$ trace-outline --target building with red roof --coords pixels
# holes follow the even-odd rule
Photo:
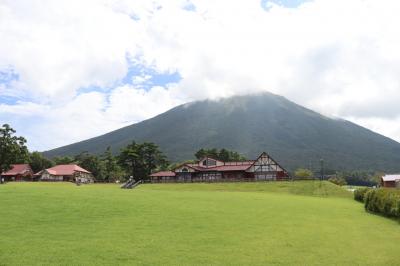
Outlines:
[[[85,183],[89,182],[93,182],[94,180],[92,173],[75,164],[70,164],[68,165],[58,165],[41,171],[35,175],[40,177],[40,181],[62,181],[77,182],[77,181]]]
[[[4,181],[32,181],[33,179],[33,172],[29,164],[13,164],[11,169],[2,173],[1,174],[1,178],[4,178]]]
[[[400,188],[400,174],[397,174],[393,175],[385,175],[381,177],[381,185],[384,187],[395,187]]]
[[[151,174],[150,177],[152,182],[191,182],[236,181],[285,180],[289,178],[288,172],[267,154],[264,151],[256,160],[235,162],[225,162],[208,157],[202,159],[196,163],[192,164],[184,164],[179,166],[172,171],[164,171]]]

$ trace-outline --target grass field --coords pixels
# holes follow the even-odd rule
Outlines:
[[[354,201],[350,193],[330,183],[306,181],[298,182],[224,184],[176,184],[142,185],[132,190],[123,190],[115,185],[84,185],[79,187],[69,183],[10,183],[0,186],[0,265],[186,265],[388,265],[400,265],[400,224],[396,221],[366,213],[362,204]]]

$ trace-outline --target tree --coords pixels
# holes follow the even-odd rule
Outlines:
[[[159,169],[157,170],[161,171],[165,170],[172,171],[176,168],[184,164],[192,164],[196,163],[196,160],[185,160],[187,161],[173,163],[169,165],[164,169],[165,168]]]
[[[121,168],[118,164],[117,162],[117,158],[112,154],[110,146],[106,148],[106,150],[101,157],[103,163],[104,171],[104,181],[106,182],[110,182],[115,180],[119,180],[124,174],[123,170]]]
[[[313,172],[308,169],[307,169],[300,168],[295,171],[295,177],[301,179],[311,179],[313,176]]]
[[[377,184],[381,184],[381,178],[386,174],[382,172],[375,172],[373,175],[372,173],[369,179],[371,182],[375,182]]]
[[[165,155],[161,152],[156,144],[148,142],[144,142],[141,146],[141,154],[143,158],[144,167],[145,169],[145,174],[147,178],[155,168],[156,170],[157,168],[165,170],[168,166],[168,162]]]
[[[118,159],[119,164],[136,180],[147,179],[153,170],[157,169],[159,167],[165,167],[166,169],[168,163],[165,156],[163,154],[159,149],[158,146],[153,143],[146,142],[141,144],[137,144],[134,140],[130,145],[122,149]]]
[[[15,130],[11,128],[8,124],[4,124],[0,129],[0,173],[10,170],[12,164],[21,163],[27,162],[29,158],[28,157],[28,150],[26,146],[26,138],[19,136],[14,136]]]
[[[206,150],[202,148],[195,153],[195,157],[200,160],[202,158],[206,157],[208,154]]]
[[[219,160],[227,162],[232,161],[244,161],[248,159],[246,158],[235,151],[233,151],[223,148],[219,150],[215,148],[209,149],[204,149],[202,148],[195,153],[195,157],[199,160],[205,157],[210,157]]]
[[[360,171],[354,170],[352,171],[338,172],[336,176],[344,178],[347,184],[357,186],[372,186],[376,185],[380,183],[380,179],[384,174],[382,173],[370,171]]]
[[[224,161],[229,161],[231,158],[231,153],[233,153],[229,151],[223,148],[224,149],[221,149],[218,153],[218,159]]]
[[[122,168],[124,168],[133,178],[138,179],[140,175],[139,171],[140,161],[138,149],[137,145],[135,141],[133,141],[133,142],[124,148],[121,149],[121,152],[118,158],[118,161]]]
[[[90,171],[97,180],[103,180],[104,178],[104,169],[102,161],[100,160],[98,156],[90,154],[87,152],[83,152],[80,154],[75,156],[74,160],[78,165],[87,170]]]
[[[52,161],[46,158],[39,152],[36,151],[29,154],[29,159],[30,165],[34,173],[36,173],[42,170],[52,167],[54,164]]]
[[[69,156],[63,156],[59,157],[54,157],[53,160],[56,165],[65,164],[71,164],[76,163],[74,158],[73,158]]]
[[[330,180],[330,182],[335,184],[339,186],[343,186],[347,184],[346,180],[342,177],[335,176],[328,179],[329,182]]]

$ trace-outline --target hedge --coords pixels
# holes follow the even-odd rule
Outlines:
[[[367,187],[365,188],[360,188],[355,190],[354,193],[354,198],[355,200],[360,202],[364,202],[364,197],[367,192],[371,190],[372,189]]]
[[[381,189],[372,189],[366,192],[363,198],[364,200],[366,210],[384,215],[390,217],[400,217],[400,190],[380,188]]]

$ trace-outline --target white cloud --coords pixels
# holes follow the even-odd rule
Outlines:
[[[152,76],[147,74],[144,74],[140,75],[133,77],[132,82],[134,85],[141,86],[147,82],[152,78]]]
[[[115,12],[111,9],[107,8],[98,1],[73,1],[3,1],[0,8],[0,63],[11,65],[20,76],[20,80],[13,85],[14,89],[23,91],[37,97],[48,97],[60,99],[60,96],[71,98],[79,88],[90,86],[106,87],[125,76],[128,68],[126,57],[130,50],[135,48],[135,38],[130,37],[136,35],[135,24],[128,16]]]
[[[12,106],[4,105],[0,105],[0,120],[6,121],[13,120],[18,128],[23,129],[29,122],[29,143],[32,148],[40,147],[44,150],[63,145],[72,141],[77,141],[93,137],[97,134],[103,134],[121,127],[137,122],[164,112],[173,107],[184,102],[177,97],[172,97],[170,91],[161,87],[154,87],[147,91],[126,85],[114,89],[110,96],[101,92],[93,92],[81,94],[65,104],[58,106],[51,106],[44,104],[37,104],[22,102]]]
[[[173,94],[173,88],[166,89],[158,86],[154,87],[147,91],[143,89],[137,89],[128,85],[127,85],[116,88],[109,97],[109,106],[105,112],[109,119],[118,118],[119,122],[127,123],[138,122],[166,111],[176,105],[184,103],[177,94],[175,97]]]
[[[398,33],[400,2],[393,0],[320,0],[308,1],[296,8],[286,8],[272,3],[266,12],[259,1],[240,0],[236,1],[185,0],[135,1],[112,0],[96,1],[39,1],[14,1],[0,2],[0,71],[10,68],[20,76],[18,80],[0,88],[0,95],[29,96],[32,102],[23,101],[14,106],[0,105],[0,118],[20,124],[18,120],[27,120],[25,112],[37,117],[37,127],[43,126],[52,131],[51,124],[58,122],[74,128],[83,122],[86,126],[67,135],[55,131],[51,133],[53,143],[37,141],[41,134],[28,133],[37,143],[34,148],[48,148],[87,138],[155,115],[177,104],[190,100],[222,97],[266,90],[283,95],[296,102],[328,115],[347,118],[400,141],[400,109],[395,106],[400,100],[400,38]],[[182,79],[178,83],[145,89],[142,85],[151,81],[152,77],[142,73],[132,78],[132,85],[119,83],[132,65],[148,68],[161,73],[179,73]],[[77,94],[80,89],[94,86],[102,88],[99,92]],[[13,117],[5,118],[5,110],[13,110]],[[38,110],[36,105],[43,106],[44,110]]]
[[[397,117],[388,119],[388,118],[371,117],[367,118],[353,117],[346,117],[348,120],[374,131],[386,136],[400,136],[400,127],[398,126],[400,123],[400,116]]]

